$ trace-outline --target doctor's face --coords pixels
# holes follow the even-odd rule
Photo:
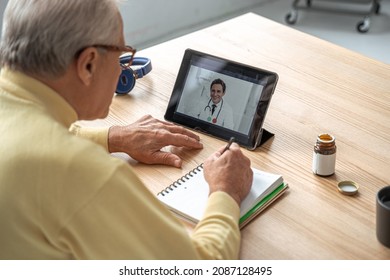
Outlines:
[[[211,88],[210,96],[212,101],[214,104],[218,104],[222,99],[225,94],[223,91],[223,88],[221,84],[214,84]]]

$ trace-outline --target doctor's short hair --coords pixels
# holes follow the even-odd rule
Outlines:
[[[59,77],[64,74],[67,68],[77,56],[76,54],[84,48],[96,44],[117,45],[121,34],[119,13],[117,5],[118,0],[15,0],[9,0],[3,19],[2,36],[0,46],[0,67],[7,67],[12,70],[35,75],[53,78]]]
[[[226,85],[224,81],[218,78],[218,79],[213,80],[210,86],[210,90],[211,90],[213,85],[218,84],[222,85],[223,92],[225,93],[226,87]]]

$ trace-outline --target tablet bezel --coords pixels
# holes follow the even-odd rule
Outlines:
[[[268,108],[278,80],[278,75],[274,72],[254,67],[219,57],[190,49],[186,49],[183,58],[171,96],[164,117],[167,120],[221,139],[228,140],[232,137],[235,137],[237,143],[251,150],[259,146],[262,142],[262,137],[264,133],[263,125]],[[247,134],[204,121],[177,111],[183,92],[191,66],[194,66],[242,80],[248,81],[254,84],[263,86],[251,123],[249,131]]]

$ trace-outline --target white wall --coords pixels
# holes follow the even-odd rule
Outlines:
[[[2,23],[3,17],[3,13],[5,9],[6,5],[8,1],[6,0],[0,0],[0,35],[1,33]]]
[[[268,0],[136,0],[128,0],[120,5],[120,9],[124,22],[124,30],[127,43],[141,49],[166,40],[209,25],[220,21],[233,15],[243,12],[249,11],[251,7]],[[0,0],[0,29],[1,25],[3,12],[8,1],[6,0]]]
[[[138,48],[143,48],[184,34],[201,28],[223,20],[233,15],[246,12],[255,6],[262,2],[266,2],[268,0],[140,0],[128,0],[127,3],[121,5],[120,8],[124,22],[126,42]]]

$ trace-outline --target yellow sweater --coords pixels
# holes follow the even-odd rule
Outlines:
[[[155,197],[144,185],[126,162],[110,156],[107,150],[107,130],[102,130],[97,133],[85,132],[75,129],[78,134],[86,136],[94,141],[77,136],[69,132],[69,128],[77,119],[76,113],[66,101],[47,86],[23,74],[2,69],[0,79],[0,259],[218,259],[229,259],[238,257],[240,234],[238,227],[239,208],[232,198],[223,192],[214,193],[210,197],[205,216],[190,236],[182,225]]]

